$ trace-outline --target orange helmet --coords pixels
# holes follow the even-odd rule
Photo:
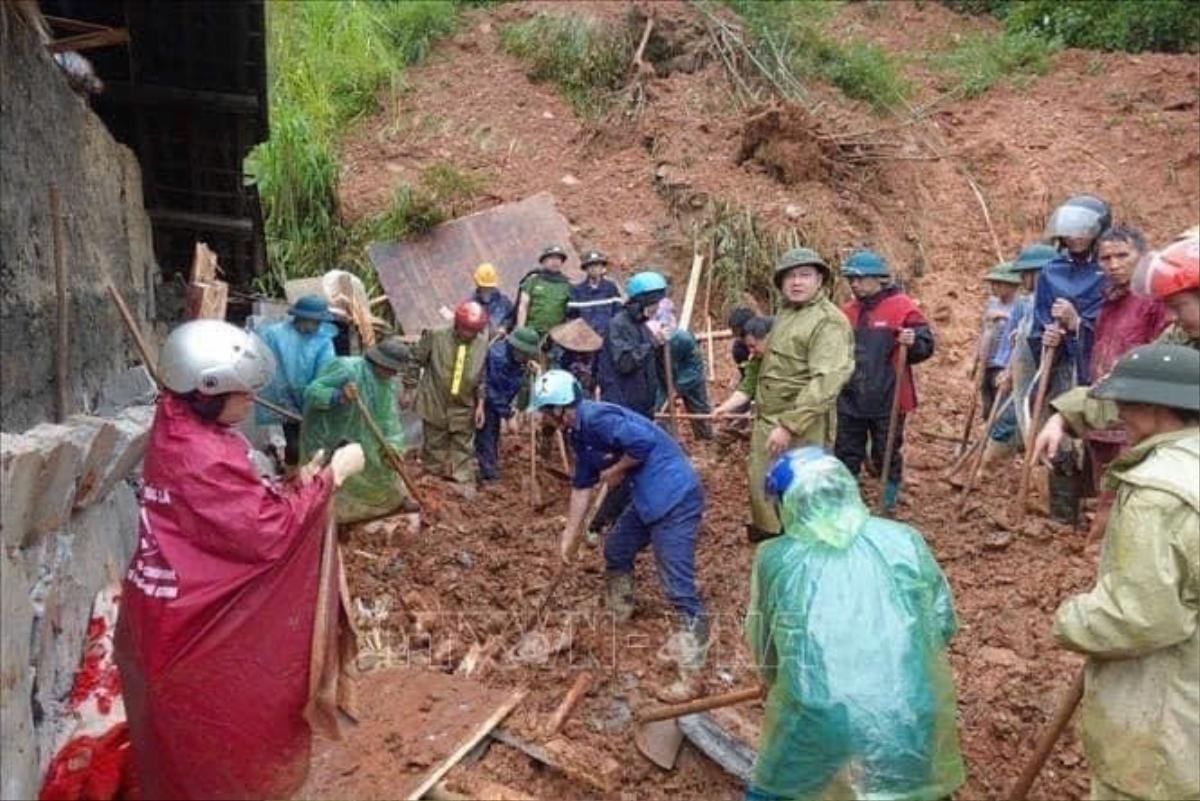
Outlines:
[[[483,330],[488,324],[488,318],[487,314],[481,305],[474,301],[463,301],[456,307],[454,315],[454,324],[456,328],[473,333],[477,333]]]
[[[1132,289],[1140,295],[1162,299],[1179,292],[1200,289],[1200,238],[1194,235],[1188,235],[1155,252],[1146,255],[1138,265],[1131,280]]]

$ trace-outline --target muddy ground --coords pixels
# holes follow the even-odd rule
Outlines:
[[[1018,474],[1015,463],[984,483],[960,523],[955,523],[956,491],[941,478],[967,413],[972,352],[984,298],[982,273],[1038,235],[1049,209],[1072,191],[1092,191],[1111,200],[1118,220],[1132,222],[1158,242],[1200,219],[1200,70],[1194,57],[1062,52],[1047,75],[967,100],[944,96],[946,78],[922,58],[904,58],[922,120],[900,127],[823,86],[813,87],[825,131],[875,131],[897,157],[850,173],[788,168],[788,153],[813,151],[747,122],[757,111],[734,102],[724,70],[715,58],[658,68],[638,118],[584,123],[549,85],[529,82],[524,67],[498,49],[498,27],[536,12],[588,14],[611,24],[626,24],[630,3],[511,3],[469,14],[464,29],[406,75],[407,87],[343,141],[342,207],[351,218],[381,210],[396,183],[415,180],[423,167],[442,160],[487,176],[484,189],[461,212],[552,190],[572,225],[576,248],[600,247],[615,257],[616,278],[638,263],[663,263],[682,285],[691,251],[690,225],[719,201],[742,205],[834,256],[869,245],[884,253],[934,324],[938,353],[916,370],[921,406],[909,420],[905,488],[898,516],[924,533],[954,589],[961,628],[950,649],[958,684],[960,731],[969,776],[959,798],[1001,798],[1081,661],[1055,646],[1049,633],[1053,610],[1066,596],[1091,586],[1099,546],[1085,535],[1033,515],[1017,536],[1005,537],[996,520],[1006,519]],[[409,663],[453,671],[475,639],[488,640],[528,613],[553,574],[565,486],[545,473],[539,478],[550,508],[536,512],[528,497],[526,438],[505,437],[503,483],[467,503],[427,478],[442,510],[417,536],[398,532],[389,545],[385,525],[353,529],[344,547],[370,665]],[[621,784],[608,794],[561,776],[500,744],[447,779],[485,777],[540,797],[737,798],[739,784],[689,748],[673,773],[663,773],[636,754],[628,717],[670,673],[655,651],[670,629],[669,614],[648,561],[639,565],[639,608],[634,622],[616,629],[605,624],[599,599],[604,571],[598,550],[587,548],[551,604],[550,639],[566,647],[539,665],[504,655],[479,679],[492,686],[532,688],[506,725],[533,738],[582,668],[601,679],[564,729],[564,738],[622,764]],[[724,449],[686,439],[710,498],[698,554],[700,580],[716,625],[706,688],[714,692],[752,682],[738,623],[746,608],[751,550],[743,538],[746,497],[744,443]],[[836,16],[834,34],[874,40],[901,55],[948,46],[956,34],[990,27],[988,22],[957,16],[937,3],[848,4]],[[1087,767],[1074,736],[1069,732],[1035,784],[1031,798],[1086,797]],[[688,5],[653,3],[659,29],[685,51],[703,53],[703,30]],[[724,397],[733,368],[721,346],[711,395]]]

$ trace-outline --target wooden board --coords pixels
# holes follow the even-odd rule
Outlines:
[[[583,279],[578,258],[570,243],[571,232],[568,222],[558,210],[551,194],[543,192],[519,201],[500,205],[439,225],[424,234],[402,242],[372,244],[367,251],[399,323],[408,334],[446,324],[438,312],[439,307],[451,308],[474,292],[472,275],[477,264],[491,262],[499,272],[501,289],[513,299],[520,279],[530,270],[537,267],[537,257],[546,246],[556,244],[564,248],[569,257],[564,270],[573,283]]]
[[[343,727],[344,740],[337,742],[315,737],[309,779],[296,795],[297,799],[360,801],[379,799],[420,798],[519,703],[525,692],[488,688],[471,681],[437,672],[413,669],[377,671],[363,676],[357,694],[363,700],[359,724]]]

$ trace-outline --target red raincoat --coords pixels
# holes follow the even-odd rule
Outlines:
[[[308,771],[310,729],[304,718],[323,529],[333,484],[324,470],[306,486],[277,485],[261,480],[249,461],[247,441],[234,430],[198,418],[181,398],[165,392],[160,400],[144,462],[139,543],[126,576],[116,638],[116,657],[121,676],[138,780],[144,799],[246,799],[287,797],[299,788]]]

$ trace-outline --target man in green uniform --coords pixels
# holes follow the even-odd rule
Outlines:
[[[837,398],[854,369],[854,333],[844,314],[829,298],[833,271],[813,249],[797,248],[786,252],[775,267],[774,282],[784,301],[767,340],[767,348],[761,364],[755,395],[757,414],[753,428],[748,463],[752,520],[747,533],[753,542],[778,535],[781,525],[773,505],[764,495],[763,474],[772,460],[786,451],[806,444],[832,448],[835,435]]]
[[[423,442],[422,459],[426,470],[472,488],[475,477],[474,437],[476,429],[484,424],[483,389],[483,374],[488,347],[485,331],[488,324],[487,312],[476,301],[463,301],[455,310],[453,326],[425,331],[413,351],[413,361],[423,368],[416,392],[414,410],[423,420]]]
[[[1200,799],[1200,594],[1200,353],[1186,346],[1155,344],[1138,347],[1121,359],[1109,375],[1089,390],[1094,399],[1115,403],[1132,445],[1112,462],[1103,479],[1105,488],[1114,491],[1116,499],[1106,523],[1096,585],[1091,591],[1066,599],[1055,615],[1054,634],[1060,645],[1088,656],[1079,728],[1092,776],[1091,799]]]
[[[320,449],[329,452],[343,440],[361,443],[367,464],[362,472],[346,480],[335,497],[335,512],[338,522],[347,523],[379,517],[399,509],[414,515],[419,508],[392,467],[359,408],[356,398],[362,402],[382,432],[389,448],[401,453],[404,442],[392,380],[409,359],[408,348],[395,336],[367,349],[365,355],[337,357],[327,363],[304,391],[304,412],[300,435],[300,462],[307,463]]]
[[[536,330],[541,337],[545,337],[550,329],[564,321],[572,285],[562,271],[567,259],[567,253],[559,246],[546,247],[539,257],[539,268],[527,274],[520,284],[517,312],[516,327],[528,326]]]

